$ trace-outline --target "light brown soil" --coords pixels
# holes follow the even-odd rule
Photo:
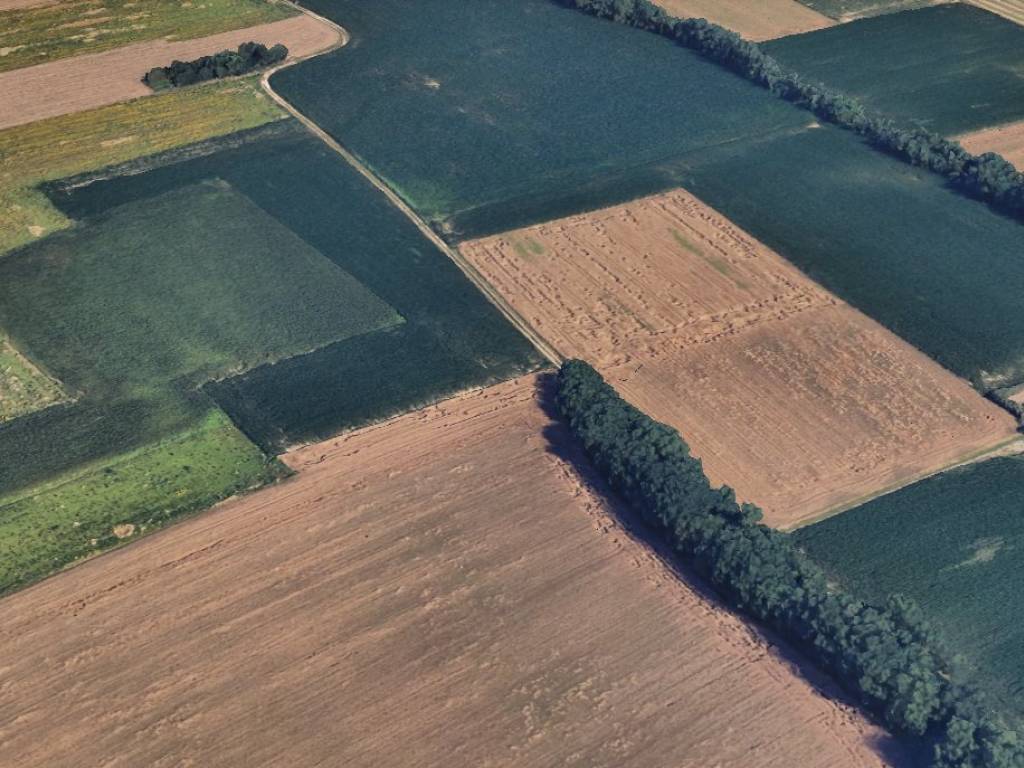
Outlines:
[[[1019,24],[1024,25],[1024,0],[968,0],[969,3],[993,12]]]
[[[462,397],[334,441],[300,450],[287,458],[301,473],[289,482],[240,499],[0,601],[0,739],[6,764],[21,766],[345,766],[349,768],[513,767],[706,768],[846,768],[886,764],[872,746],[884,736],[847,709],[823,697],[758,636],[693,590],[625,532],[559,453],[570,449],[538,405],[533,377]]]
[[[823,28],[834,25],[835,21],[806,7],[796,0],[654,0],[670,14],[679,18],[703,18],[728,28],[751,40],[761,41]]]
[[[0,11],[16,10],[53,5],[60,1],[58,0],[0,0]]]
[[[237,47],[240,43],[252,40],[268,44],[283,43],[289,48],[289,58],[300,58],[328,48],[340,41],[337,28],[305,14],[283,20],[207,37],[181,41],[160,40],[130,45],[111,51],[68,58],[0,74],[0,129],[59,115],[82,111],[151,94],[151,90],[141,82],[141,78],[150,68],[170,64],[174,59],[187,60]]]
[[[1019,169],[1024,169],[1024,121],[961,135],[958,139],[965,149],[975,154],[981,154],[987,152],[996,152],[1012,163]],[[1024,13],[1022,13],[1022,23],[1024,23]]]
[[[600,368],[625,397],[654,417],[678,428],[715,483],[732,485],[740,498],[763,506],[766,523],[785,529],[934,471],[1014,437],[1015,420],[918,351],[838,299],[688,193],[675,191],[620,206],[462,245],[462,253],[500,293],[563,356],[585,358]]]

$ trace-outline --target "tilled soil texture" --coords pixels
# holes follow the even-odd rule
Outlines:
[[[268,45],[282,43],[289,48],[289,58],[301,58],[326,49],[340,41],[339,33],[333,26],[304,14],[292,18],[207,37],[181,41],[159,40],[129,45],[110,51],[73,57],[35,66],[0,73],[0,101],[5,107],[0,113],[0,129],[60,115],[82,111],[148,95],[152,92],[140,79],[152,67],[169,65],[173,60],[188,60],[234,48],[246,41],[262,42]]]
[[[1024,121],[1022,121],[963,135],[958,139],[965,149],[975,154],[983,154],[987,152],[993,152],[999,154],[1012,163],[1019,169],[1024,168]],[[1022,12],[1022,23],[1024,23],[1024,12]]]
[[[833,25],[835,21],[803,5],[795,0],[656,0],[657,4],[677,18],[704,18],[730,29],[751,40],[760,41],[811,31]]]
[[[625,531],[564,458],[572,445],[538,405],[537,380],[531,377],[473,393],[289,455],[298,477],[107,555],[0,602],[0,655],[4,659],[0,727],[5,760],[19,766],[99,765],[115,756],[127,765],[342,765],[354,767],[543,766],[827,768],[886,765],[874,746],[885,736],[811,687],[769,644],[689,587]]]
[[[1014,437],[1016,422],[933,361],[831,294],[687,192],[674,192],[465,244],[461,252],[563,356],[584,358],[598,366],[626,397],[656,418],[678,428],[715,483],[731,485],[741,499],[762,505],[768,524],[786,529],[935,471]]]

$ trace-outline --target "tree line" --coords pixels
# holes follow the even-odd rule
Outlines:
[[[166,67],[154,67],[143,78],[143,82],[154,90],[185,86],[209,80],[245,74],[254,70],[271,66],[285,59],[288,53],[287,47],[279,43],[269,48],[264,44],[249,41],[240,45],[236,51],[225,50],[210,56],[205,56],[186,62],[176,60]]]
[[[945,652],[917,606],[905,597],[893,596],[882,606],[869,605],[830,584],[823,570],[793,544],[787,535],[760,524],[761,511],[752,504],[738,504],[733,489],[712,487],[701,466],[675,429],[657,422],[622,399],[591,366],[580,360],[564,362],[558,374],[557,407],[592,463],[609,484],[637,512],[734,607],[769,625],[831,673],[850,694],[894,732],[922,739],[931,747],[933,768],[1019,768],[1024,765],[1024,747],[1000,719],[983,706],[979,695],[953,680]]]
[[[972,154],[956,142],[920,127],[904,127],[885,117],[869,115],[858,100],[817,83],[804,81],[797,73],[787,70],[757,45],[734,32],[704,19],[677,19],[648,0],[556,0],[562,4],[601,18],[609,19],[666,36],[766,88],[776,95],[811,111],[821,119],[854,131],[863,136],[873,145],[908,162],[943,175],[958,189],[969,196],[986,201],[1002,212],[1024,219],[1024,174],[997,153]]]

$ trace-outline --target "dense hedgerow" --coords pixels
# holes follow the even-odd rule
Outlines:
[[[564,363],[558,375],[558,408],[596,468],[619,494],[716,588],[731,605],[764,622],[805,651],[894,732],[934,740],[934,766],[945,768],[1006,768],[1024,765],[1024,752],[1015,735],[981,707],[976,697],[953,682],[937,640],[914,603],[900,596],[891,597],[883,607],[869,605],[830,585],[823,571],[789,541],[788,536],[758,523],[761,511],[751,504],[738,504],[730,487],[714,488],[676,430],[655,421],[623,400],[589,364],[575,360]]]
[[[205,56],[189,62],[175,61],[168,67],[154,67],[143,78],[143,82],[155,90],[184,86],[215,79],[245,74],[254,70],[271,66],[285,59],[288,53],[287,47],[280,43],[268,48],[263,43],[247,42],[240,45],[236,51],[224,50],[212,56]]]
[[[648,0],[557,0],[562,4],[588,13],[666,36],[764,87],[779,96],[811,111],[820,118],[863,135],[873,145],[913,164],[946,176],[954,186],[969,195],[986,201],[1005,213],[1024,218],[1024,175],[1014,165],[995,153],[973,155],[956,142],[919,127],[903,127],[886,118],[869,115],[856,99],[802,79],[798,74],[784,69],[781,64],[758,46],[732,31],[703,19],[676,19]]]

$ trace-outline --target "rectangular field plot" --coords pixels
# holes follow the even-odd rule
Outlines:
[[[207,181],[115,209],[102,218],[56,234],[0,260],[0,324],[31,356],[44,362],[61,382],[88,397],[141,394],[159,384],[183,380],[200,383],[285,357],[304,353],[344,338],[401,323],[399,315],[349,275],[223,181]]]
[[[360,334],[337,334],[332,342],[292,350],[292,360],[274,365],[272,356],[248,374],[228,376],[207,388],[248,434],[269,450],[279,451],[291,444],[329,436],[340,430],[383,418],[412,406],[431,402],[460,389],[494,383],[534,368],[543,361],[527,340],[499,313],[446,256],[344,160],[294,122],[283,122],[259,129],[245,137],[176,152],[109,170],[109,178],[82,186],[74,183],[50,189],[54,202],[71,218],[91,221],[105,216],[107,211],[134,200],[139,205],[211,179],[222,179],[294,236],[318,251],[338,274],[348,274],[402,317],[404,324],[396,328],[388,313],[372,334],[365,325],[380,309],[358,308],[351,297],[336,290],[323,311],[361,319]],[[313,290],[309,296],[295,295],[296,312],[281,323],[296,324],[305,312],[321,312]],[[255,280],[283,280],[272,271]]]
[[[1021,257],[1024,226],[946,188],[941,178],[866,148],[857,137],[835,128],[827,127],[747,146],[723,147],[689,159],[673,172],[679,183],[821,284],[943,365],[983,389],[1024,382],[1024,314],[1020,310],[1020,296],[1024,295],[1024,261]]]
[[[757,87],[661,37],[590,17],[547,0],[475,0],[470,5],[442,0],[374,0],[316,0],[308,6],[344,25],[354,36],[352,45],[274,74],[273,88],[359,157],[439,229],[457,235],[500,231],[548,217],[564,197],[576,195],[580,187],[603,180],[605,187],[594,193],[595,207],[663,189],[661,179],[634,175],[637,167],[708,146],[805,126],[809,116]]]
[[[809,31],[833,25],[834,21],[801,3],[797,0],[655,0],[656,4],[677,18],[704,18],[734,31],[750,40],[761,41]]]
[[[288,456],[300,474],[289,482],[227,505],[0,602],[0,655],[5,663],[0,718],[5,760],[16,766],[97,765],[113,755],[132,767],[157,765],[168,756],[205,765],[325,766],[409,768],[585,766],[589,768],[652,768],[656,766],[750,766],[769,768],[881,768],[891,764],[888,740],[875,728],[804,678],[776,648],[685,583],[618,524],[603,495],[589,488],[574,466],[579,457],[570,437],[538,404],[537,381],[529,378],[465,396]],[[60,721],[60,739],[44,736]]]
[[[899,592],[916,600],[962,661],[964,674],[1018,714],[1024,714],[1024,470],[1024,458],[1018,455],[977,463],[943,473],[795,533],[796,541],[850,590],[872,601]]]
[[[806,79],[821,81],[831,87],[860,99],[868,108],[905,123],[917,123],[946,136],[950,136],[1024,118],[1024,27],[980,8],[958,3],[861,20],[805,35],[794,36],[766,43],[765,50]]]
[[[462,245],[462,251],[512,305],[563,355],[591,360],[627,398],[656,418],[678,428],[715,483],[732,485],[741,499],[763,506],[769,524],[786,528],[1012,439],[1015,421],[913,348],[813,283],[775,254],[685,192],[679,191]]]

